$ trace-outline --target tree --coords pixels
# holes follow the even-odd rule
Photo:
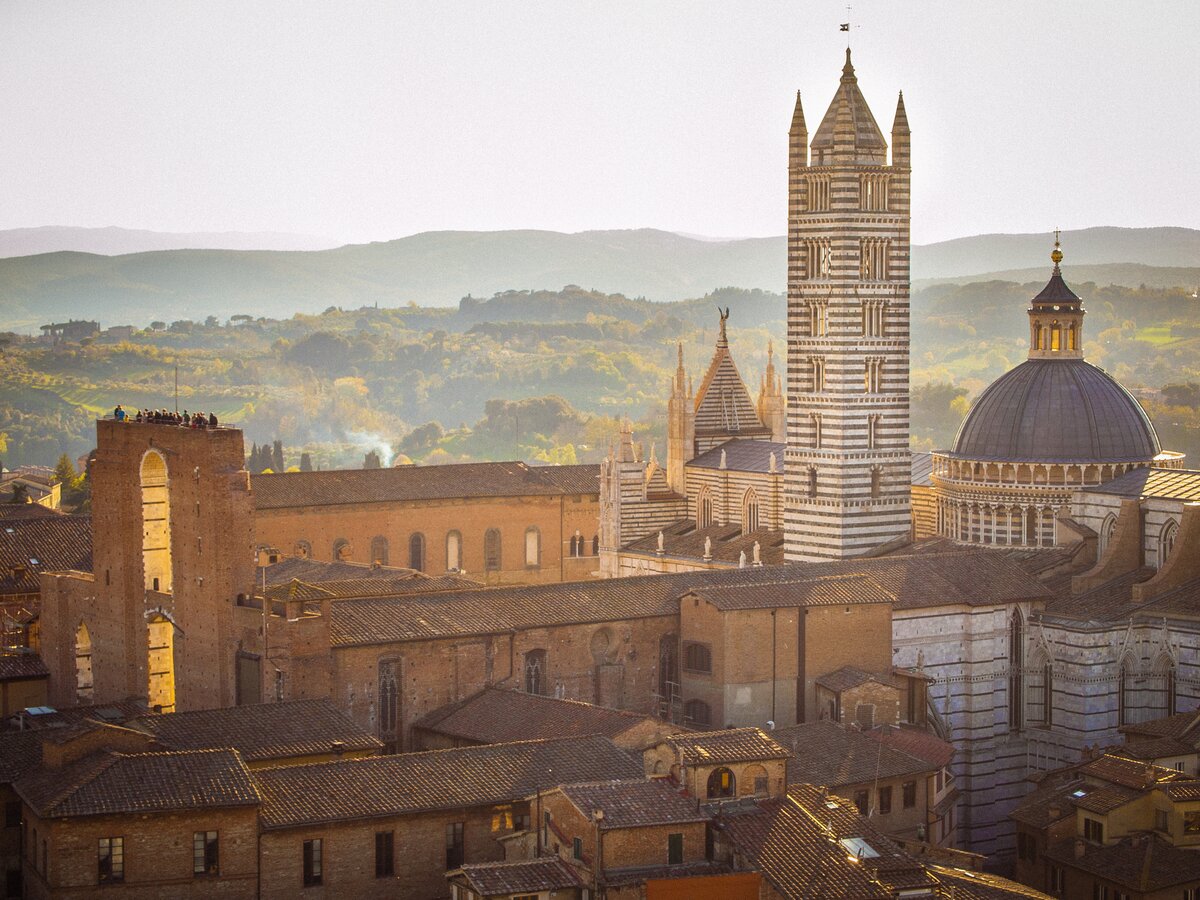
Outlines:
[[[24,504],[32,502],[28,495],[28,489],[24,482],[13,482],[12,490],[12,494],[9,502],[15,504]]]
[[[77,477],[77,473],[73,463],[68,454],[62,453],[56,465],[54,472],[56,480],[64,486],[64,489],[70,488],[73,484]]]
[[[284,458],[282,440],[276,440],[273,442],[272,455],[272,467],[277,472],[282,472],[286,470]]]
[[[156,331],[162,331],[167,327],[165,322],[161,321],[151,321],[150,326],[151,330]]]
[[[299,471],[306,472],[313,471],[312,459],[310,453],[306,452],[302,452],[299,465]]]

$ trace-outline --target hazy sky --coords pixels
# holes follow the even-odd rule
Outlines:
[[[54,224],[174,230],[295,231],[355,241],[392,238],[430,229],[542,228],[569,231],[647,226],[722,237],[780,234],[785,228],[786,133],[797,88],[814,131],[837,85],[844,54],[845,3],[808,1],[464,2],[433,0],[310,2],[144,0],[0,0],[0,228]],[[852,0],[854,59],[861,87],[884,132],[890,131],[898,91],[903,89],[913,136],[913,235],[920,242],[991,231],[1029,231],[1102,225],[1200,225],[1200,68],[1197,64],[1200,2]]]

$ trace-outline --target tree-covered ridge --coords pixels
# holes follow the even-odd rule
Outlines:
[[[10,335],[0,360],[0,431],[8,436],[7,464],[43,463],[88,452],[94,439],[92,419],[120,402],[128,409],[174,407],[174,376],[179,367],[179,409],[209,412],[246,428],[247,444],[269,444],[272,469],[278,465],[273,442],[282,442],[285,467],[298,467],[305,452],[314,467],[359,466],[373,450],[385,466],[399,453],[416,462],[511,458],[562,462],[597,460],[607,448],[622,414],[633,418],[640,439],[665,451],[665,403],[678,340],[684,344],[685,364],[699,382],[718,333],[716,306],[730,306],[732,352],[753,393],[758,387],[770,338],[783,357],[785,302],[778,294],[729,288],[692,300],[658,303],[569,286],[559,291],[508,291],[486,299],[464,298],[456,309],[421,307],[328,309],[322,314],[273,319],[240,314],[228,320],[178,321],[131,335],[52,345]],[[992,283],[932,286],[913,295],[913,445],[926,449],[949,444],[972,396],[1027,355],[1026,306],[1041,284]],[[1195,398],[1185,390],[1158,393],[1163,386],[1200,382],[1200,322],[1189,290],[1073,285],[1086,303],[1085,348],[1089,359],[1110,371],[1145,399],[1165,444],[1200,459]]]

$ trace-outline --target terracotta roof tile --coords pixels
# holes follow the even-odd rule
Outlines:
[[[1189,780],[1189,776],[1168,768],[1151,765],[1139,760],[1130,759],[1113,753],[1107,753],[1078,767],[1078,771],[1084,775],[1106,781],[1113,785],[1141,789],[1165,782]]]
[[[21,712],[9,717],[10,727],[34,730],[65,727],[80,721],[91,719],[111,724],[119,724],[151,712],[144,702],[136,700],[125,700],[103,704],[87,705],[59,709],[45,708],[51,711],[34,714]]]
[[[675,785],[665,780],[633,780],[574,784],[561,787],[561,792],[587,819],[592,820],[595,812],[602,811],[603,816],[599,826],[603,829],[614,829],[709,821],[710,815],[698,808],[695,800],[683,796]]]
[[[1144,735],[1158,737],[1184,738],[1195,731],[1197,725],[1200,725],[1200,712],[1195,710],[1137,723],[1133,723],[1120,726],[1118,730],[1126,735],[1127,740]]]
[[[265,828],[282,828],[345,819],[367,818],[511,802],[548,787],[573,782],[644,777],[642,763],[602,736],[556,740],[516,742],[256,770],[254,774],[263,797],[262,820]]]
[[[785,443],[766,440],[740,439],[731,439],[695,457],[684,465],[689,468],[719,469],[722,451],[726,457],[726,470],[766,474],[770,473],[770,456],[774,453],[776,464],[776,472],[783,475]]]
[[[246,761],[257,762],[331,753],[335,741],[340,741],[347,752],[381,751],[382,743],[338,711],[331,700],[323,698],[246,705],[217,709],[142,716],[129,722],[129,726],[147,732],[166,745],[181,750],[220,748],[235,748]]]
[[[829,576],[812,580],[783,583],[696,588],[689,592],[722,610],[796,607],[838,606],[856,604],[893,603],[896,598],[868,576],[860,575]],[[892,683],[890,676],[884,676],[888,684]]]
[[[782,531],[761,529],[744,535],[739,524],[714,525],[697,529],[694,520],[683,518],[662,529],[664,556],[704,560],[705,542],[709,538],[712,559],[732,566],[740,562],[740,553],[745,552],[748,566],[753,563],[755,542],[759,544],[759,558],[764,566],[777,566],[784,563],[784,539]],[[634,553],[657,554],[658,531],[630,543],[624,549]]]
[[[39,656],[32,652],[5,652],[0,655],[0,681],[11,681],[32,679],[48,677],[49,670]]]
[[[87,571],[92,570],[92,524],[90,516],[73,516],[52,514],[47,516],[36,516],[7,519],[0,523],[0,595],[19,593],[40,593],[40,572],[72,570]]]
[[[955,750],[953,745],[931,733],[920,729],[889,726],[883,726],[866,732],[867,736],[892,748],[908,754],[924,761],[934,768],[943,768],[948,766],[953,757]]]
[[[788,750],[759,728],[750,727],[672,735],[662,741],[674,751],[681,764],[688,765],[738,762],[765,759],[785,759],[790,755]]]
[[[844,666],[835,671],[820,676],[815,680],[817,684],[839,694],[843,692],[869,682],[892,687],[899,688],[899,682],[889,673],[871,673],[853,666]]]
[[[1075,807],[1100,814],[1106,814],[1143,796],[1144,790],[1115,785],[1084,789],[1083,795],[1074,799]]]
[[[649,719],[638,713],[606,708],[582,702],[489,687],[462,700],[434,710],[415,722],[412,727],[478,743],[497,743],[527,739],[568,737],[600,734],[613,739]]]
[[[40,765],[42,750],[42,734],[36,731],[0,732],[0,784],[11,784],[33,769]]]
[[[872,781],[877,777],[887,779],[933,773],[938,768],[924,760],[874,740],[868,733],[827,720],[822,720],[776,729],[771,736],[792,753],[787,763],[787,782],[827,786],[834,789]]]
[[[1173,847],[1169,842],[1154,834],[1141,834],[1101,846],[1084,841],[1081,854],[1077,854],[1077,841],[1073,838],[1055,842],[1046,848],[1045,856],[1050,859],[1064,862],[1074,869],[1089,873],[1141,893],[1147,894],[1175,886],[1200,882],[1200,854],[1190,849]]]
[[[149,813],[202,808],[257,806],[259,801],[258,793],[240,757],[232,749],[138,754],[98,753],[59,769],[44,769],[21,778],[14,786],[18,794],[43,818],[52,817]]]
[[[262,510],[300,507],[475,497],[545,496],[599,494],[599,465],[530,466],[523,462],[512,461],[423,466],[406,466],[383,469],[339,470],[252,475],[251,486],[256,509]]]
[[[990,873],[933,864],[928,864],[928,870],[943,887],[950,889],[944,894],[957,900],[1018,900],[1020,898],[1033,898],[1037,900],[1050,900],[1051,895],[1003,877]]]
[[[470,887],[485,898],[502,895],[546,892],[585,886],[589,883],[577,869],[557,857],[515,861],[468,864],[460,869]]]
[[[864,819],[848,800],[823,795],[818,788],[808,785],[792,785],[785,797],[759,801],[752,810],[722,817],[723,832],[783,897],[810,900],[841,900],[850,896],[859,900],[880,900],[895,897],[899,890],[933,889],[935,882],[922,866]],[[859,846],[865,851],[857,858]]]
[[[1052,777],[1050,783],[1041,785],[1032,793],[1021,799],[1009,815],[1016,821],[1038,828],[1043,828],[1055,822],[1075,817],[1075,791],[1087,790],[1087,783],[1082,779],[1073,775],[1065,780]]]

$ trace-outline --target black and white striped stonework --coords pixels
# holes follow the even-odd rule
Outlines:
[[[902,98],[897,108],[890,165],[885,141],[857,85],[849,53],[837,93],[810,145],[799,96],[790,133],[788,258],[788,394],[785,523],[787,560],[800,561],[856,556],[909,533],[911,527],[909,426],[909,326],[910,176],[909,133]]]

